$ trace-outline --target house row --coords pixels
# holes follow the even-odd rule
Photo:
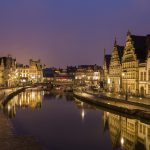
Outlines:
[[[104,49],[104,61],[103,65],[104,75],[104,87],[106,91],[114,92],[116,93],[123,92],[127,92],[134,95],[149,96],[150,94],[150,35],[142,36],[134,35],[133,36],[129,30],[126,35],[126,40],[124,46],[122,46],[118,45],[117,40],[115,39],[111,55],[107,55]]]
[[[80,65],[78,66],[67,66],[67,68],[65,69],[47,68],[46,67],[43,71],[44,82],[52,82],[53,84],[64,85],[74,85],[76,87],[93,87],[98,88],[100,85],[100,81],[101,83],[103,75],[103,71],[102,67],[101,67],[97,65]]]
[[[0,87],[11,87],[15,86],[20,85],[31,83],[37,83],[42,82],[43,78],[42,66],[40,60],[36,61],[35,61],[31,59],[29,61],[29,65],[17,64],[15,59],[10,56],[6,56],[8,57],[0,57]]]
[[[79,65],[75,73],[75,83],[73,83],[77,86],[84,86],[88,88],[89,87],[99,88],[103,77],[103,70],[101,66],[95,65],[81,65],[80,67]]]

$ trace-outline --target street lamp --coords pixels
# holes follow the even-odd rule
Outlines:
[[[127,75],[126,78],[126,88],[125,99],[127,102],[128,98],[127,87]],[[122,76],[124,77],[127,73],[126,69],[124,72],[123,70]]]

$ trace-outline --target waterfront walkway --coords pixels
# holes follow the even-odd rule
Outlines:
[[[76,97],[82,100],[91,104],[105,108],[109,110],[112,110],[118,112],[127,114],[133,116],[138,117],[136,118],[146,119],[150,120],[150,105],[140,104],[142,103],[137,103],[129,101],[121,100],[115,98],[115,99],[109,97],[92,94],[91,94],[84,92],[74,92],[75,97]]]
[[[128,101],[139,103],[147,105],[150,105],[150,98],[142,97],[137,97],[128,95]],[[125,95],[116,94],[110,93],[101,93],[104,95],[110,97],[119,99],[124,100],[125,100]]]

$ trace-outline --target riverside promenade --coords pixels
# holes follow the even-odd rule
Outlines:
[[[10,97],[15,96],[19,91],[20,93],[22,88],[14,88],[12,89],[3,89],[1,92],[1,97],[0,102],[1,100],[0,118],[0,150],[42,150],[43,148],[41,146],[34,137],[30,136],[20,136],[16,135],[12,125],[9,119],[4,115],[3,110],[2,110],[4,106],[3,104],[8,101]]]
[[[119,99],[108,97],[107,97],[104,95],[99,95],[91,94],[84,92],[74,92],[74,96],[80,100],[96,106],[104,108],[108,110],[114,111],[118,113],[126,114],[134,118],[134,117],[141,120],[150,120],[150,105],[138,103],[129,101],[124,101],[126,100]]]

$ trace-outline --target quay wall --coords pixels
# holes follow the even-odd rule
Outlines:
[[[87,97],[82,95],[82,94],[74,92],[74,96],[78,99],[82,101],[90,104],[96,106],[104,108],[109,111],[110,110],[111,110],[118,113],[123,114],[125,114],[132,117],[133,118],[140,119],[138,120],[142,120],[146,121],[144,120],[150,121],[150,111],[149,113],[145,112],[142,110],[136,109],[132,109],[124,108],[122,104],[122,107],[116,106],[112,104],[108,104],[103,102],[104,101],[97,100],[92,97]]]

